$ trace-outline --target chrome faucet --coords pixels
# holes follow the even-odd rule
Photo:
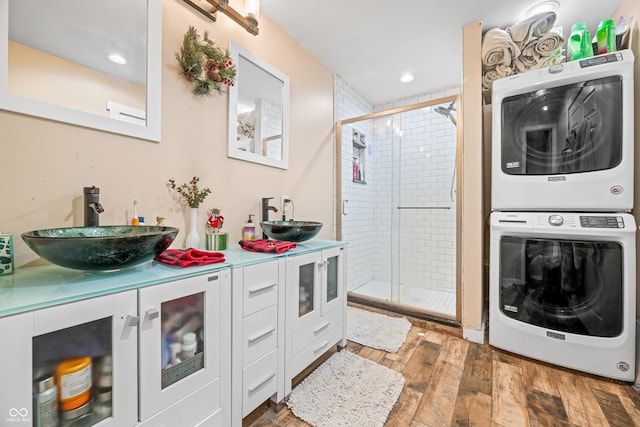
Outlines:
[[[104,209],[99,202],[99,188],[94,186],[90,187],[84,187],[84,227],[95,227],[99,226],[99,214],[103,213]]]
[[[269,205],[269,200],[273,199],[273,197],[270,197],[266,198],[262,198],[262,216],[261,220],[262,222],[267,221],[269,221],[269,212],[270,210],[275,213],[279,212],[277,208]],[[263,231],[263,239],[267,239],[268,237]]]

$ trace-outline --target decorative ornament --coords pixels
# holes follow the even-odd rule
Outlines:
[[[219,208],[214,208],[209,210],[209,216],[207,222],[207,230],[211,230],[211,232],[215,233],[219,233],[223,225],[224,219]]]
[[[233,86],[236,73],[236,69],[229,55],[228,51],[224,51],[215,45],[205,32],[202,41],[194,26],[190,26],[184,37],[180,53],[174,55],[181,69],[181,73],[193,86],[193,94],[200,96],[208,95],[213,92],[224,93],[223,86]]]

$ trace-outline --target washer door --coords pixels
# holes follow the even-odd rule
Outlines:
[[[580,173],[611,169],[619,165],[622,159],[622,76],[611,76],[507,97],[502,101],[501,154],[501,168],[503,173],[509,175],[546,175]]]
[[[621,334],[623,322],[623,248],[619,242],[585,241],[502,236],[500,240],[499,306],[502,313],[513,319],[549,329],[577,334],[602,337],[614,337]]]

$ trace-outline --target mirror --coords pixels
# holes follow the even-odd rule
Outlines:
[[[162,0],[112,0],[105,2],[94,0],[0,0],[0,109],[154,141],[160,141]],[[109,60],[110,54],[117,54],[121,57]],[[124,59],[126,64],[115,63]]]
[[[229,87],[229,126],[228,156],[234,158],[284,169],[288,169],[289,137],[289,78],[285,74],[231,40],[230,43],[230,55],[237,69],[236,85]]]

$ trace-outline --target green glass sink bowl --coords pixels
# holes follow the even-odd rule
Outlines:
[[[99,271],[116,270],[134,266],[152,259],[170,246],[179,231],[177,228],[160,226],[101,226],[97,227],[76,227],[38,230],[23,233],[21,237],[30,248],[41,257],[52,263],[63,267],[80,270]]]
[[[302,242],[303,241],[309,240],[316,236],[322,228],[323,224],[319,222],[305,221],[262,221],[261,226],[263,231],[269,238],[280,241]]]

